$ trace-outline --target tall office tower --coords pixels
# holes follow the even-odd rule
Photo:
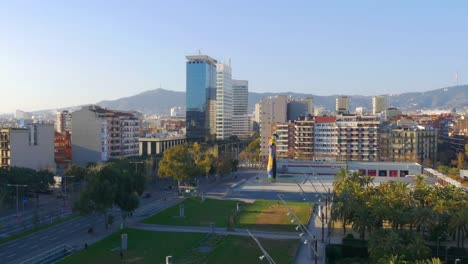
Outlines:
[[[71,113],[65,110],[66,111],[58,112],[57,111],[56,115],[55,129],[57,132],[62,133],[66,131],[68,132],[72,132],[71,131],[72,122]]]
[[[233,96],[233,104],[232,127],[232,135],[236,135],[240,138],[244,138],[250,136],[250,131],[248,111],[248,81],[244,80],[232,80]]]
[[[220,140],[228,139],[232,133],[232,125],[233,103],[232,76],[232,71],[230,65],[226,65],[221,63],[216,64],[217,71],[216,94],[216,138]]]
[[[349,114],[349,98],[346,96],[343,96],[336,98],[336,114]]]
[[[119,158],[139,155],[139,144],[138,140],[139,136],[141,115],[139,113],[109,110],[95,105],[83,106],[80,110],[72,112],[72,163],[78,165],[85,165],[90,162],[98,163],[106,161],[111,158]]]
[[[187,61],[186,64],[186,119],[187,141],[203,141],[210,138],[216,130],[216,67],[217,61],[206,55],[194,55],[192,56],[186,56]]]
[[[372,104],[373,110],[372,114],[374,115],[382,112],[386,110],[387,108],[387,97],[385,96],[374,96],[372,99]]]
[[[287,97],[283,95],[279,95],[281,96],[276,96],[262,99],[260,102],[259,112],[260,120],[259,127],[260,125],[260,156],[264,158],[268,155],[268,144],[273,132],[272,129],[272,125],[276,123],[282,123],[286,122],[287,118]]]
[[[255,109],[253,115],[253,121],[259,124],[260,122],[260,103],[256,103],[255,105]]]

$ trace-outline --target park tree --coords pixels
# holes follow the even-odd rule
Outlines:
[[[88,214],[97,213],[103,215],[106,228],[108,221],[107,211],[114,206],[120,207],[123,219],[137,208],[139,204],[139,196],[143,193],[145,186],[145,178],[142,171],[138,172],[126,158],[121,160],[114,160],[107,163],[94,169],[95,173],[89,180],[85,190],[81,195],[79,200],[75,207],[83,214]]]
[[[71,165],[67,167],[68,168],[64,171],[64,175],[69,176],[74,176],[73,180],[76,182],[80,182],[84,180],[88,173],[88,171],[86,168],[75,165]]]
[[[158,173],[160,177],[172,178],[177,181],[179,186],[183,182],[192,179],[196,177],[198,172],[195,163],[194,159],[190,153],[188,145],[177,145],[165,151],[162,159],[159,163],[159,169]]]

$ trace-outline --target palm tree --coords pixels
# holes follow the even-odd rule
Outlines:
[[[393,254],[384,257],[380,259],[379,258],[378,264],[404,264],[408,263],[405,259],[404,261],[404,256],[394,255]]]
[[[464,247],[465,234],[467,234],[468,230],[468,207],[465,207],[458,211],[453,214],[452,215],[449,221],[449,230],[452,234],[455,233],[456,235],[457,243],[457,247],[460,247],[460,243],[462,248],[463,247]]]

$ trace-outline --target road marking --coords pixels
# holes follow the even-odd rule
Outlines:
[[[31,247],[31,249],[33,249],[39,246],[37,244]]]
[[[8,247],[12,247],[18,245],[18,243],[13,243],[8,246]]]
[[[39,240],[43,240],[48,238],[48,236],[44,236],[40,238],[39,239]]]
[[[14,257],[16,254],[17,253],[14,253],[12,254],[6,257],[9,258]]]

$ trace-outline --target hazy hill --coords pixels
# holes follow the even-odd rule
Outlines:
[[[393,95],[388,95],[388,100],[389,106],[397,107],[406,110],[424,109],[443,108],[443,109],[468,107],[468,85],[443,88],[425,92],[412,92]],[[111,109],[130,110],[136,110],[145,113],[169,113],[171,107],[178,106],[185,106],[185,92],[172,91],[159,88],[154,90],[147,91],[136,95],[118,99],[99,102],[98,104]],[[338,95],[322,96],[318,96],[310,94],[286,92],[282,93],[261,93],[249,92],[249,106],[250,110],[254,110],[254,105],[263,98],[276,95],[285,95],[297,98],[313,97],[316,105],[333,111],[335,107],[335,100]],[[351,110],[358,106],[363,106],[370,110],[372,107],[371,102],[372,96],[350,95]]]

